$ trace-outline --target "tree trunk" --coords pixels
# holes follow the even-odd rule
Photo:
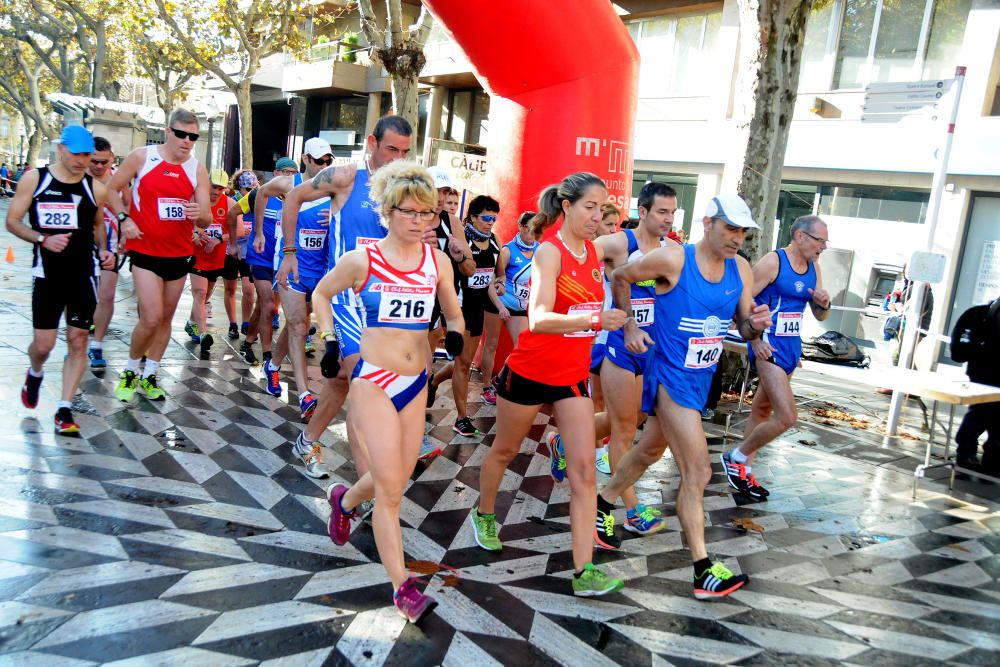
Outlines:
[[[393,108],[396,114],[406,119],[412,127],[412,145],[417,147],[419,139],[418,135],[419,117],[418,92],[418,76],[426,61],[421,48],[416,49],[404,48],[398,49],[394,48],[377,50],[377,57],[384,65],[391,78],[391,86],[393,101]]]
[[[747,237],[745,248],[753,263],[771,250],[774,222],[777,210],[783,164],[796,97],[806,22],[814,0],[739,0],[741,40],[734,114],[738,137],[735,143],[738,152],[725,166],[724,190],[732,190],[732,179],[739,175],[735,188],[747,201],[761,230]]]
[[[36,127],[34,131],[31,133],[28,144],[27,156],[26,161],[30,166],[34,167],[43,144],[44,136],[42,130]]]
[[[251,76],[245,76],[239,83],[234,91],[236,95],[238,104],[240,125],[240,154],[241,168],[245,170],[253,169],[252,119],[252,110],[250,92]]]

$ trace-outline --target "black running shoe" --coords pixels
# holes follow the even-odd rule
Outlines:
[[[34,409],[37,405],[39,401],[39,393],[43,378],[39,377],[33,377],[30,373],[26,373],[25,381],[22,387],[21,396],[23,405],[27,408]]]
[[[228,336],[230,339],[235,340],[239,338],[240,334],[239,328],[237,324],[234,322],[229,324]]]
[[[727,452],[720,455],[720,456],[729,485],[740,493],[744,494],[755,500],[765,500],[769,495],[769,491],[760,485],[752,474],[747,474],[746,466],[733,461],[729,452]]]
[[[718,599],[729,595],[750,582],[746,574],[737,575],[730,571],[721,563],[715,563],[694,579],[694,595],[697,599],[704,600]]]
[[[79,426],[75,421],[73,414],[69,408],[61,407],[55,414],[54,419],[55,429],[58,434],[67,435],[79,434],[80,430]]]
[[[202,336],[200,347],[200,357],[203,361],[209,359],[210,355],[210,349],[214,343],[214,340],[211,334],[206,334]]]
[[[453,431],[462,436],[467,437],[476,437],[482,435],[480,431],[476,428],[468,417],[464,417],[454,422]]]
[[[253,348],[253,344],[245,341],[240,345],[240,352],[247,364],[254,365],[258,365],[258,360],[255,355]]]
[[[746,494],[756,500],[766,500],[769,495],[769,491],[758,483],[753,474],[747,476],[746,485],[747,483]]]
[[[598,509],[597,514],[594,540],[598,547],[607,550],[617,550],[621,545],[621,535],[615,529],[615,521],[611,512],[606,513]]]

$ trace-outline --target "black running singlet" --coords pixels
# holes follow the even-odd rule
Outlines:
[[[33,195],[33,200],[28,212],[32,229],[46,235],[70,234],[69,242],[65,249],[57,253],[35,246],[32,272],[34,277],[78,279],[95,275],[96,271],[94,239],[94,229],[98,211],[91,176],[86,174],[80,182],[67,184],[56,179],[47,167],[41,167],[39,171],[39,183]]]

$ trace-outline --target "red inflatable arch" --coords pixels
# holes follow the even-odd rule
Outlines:
[[[604,179],[615,203],[627,214],[630,201],[632,173],[631,150],[639,57],[633,41],[608,0],[422,0],[465,52],[480,83],[491,96],[488,141],[488,192],[501,203],[500,223],[496,231],[503,242],[513,237],[518,216],[522,210],[535,210],[540,190],[575,171],[590,171]],[[502,363],[512,346],[503,328],[496,361]]]

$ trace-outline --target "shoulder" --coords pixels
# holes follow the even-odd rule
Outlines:
[[[342,165],[332,165],[321,170],[310,182],[314,188],[330,193],[342,195],[352,189],[354,185],[359,172],[357,163]]]

